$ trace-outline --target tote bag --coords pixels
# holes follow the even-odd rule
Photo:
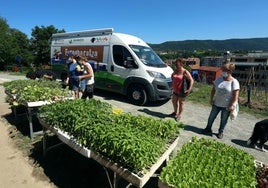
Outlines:
[[[235,120],[237,117],[239,110],[239,105],[237,100],[236,103],[234,105],[234,111],[233,109],[230,113],[230,118],[231,120]],[[233,88],[233,80],[232,82],[232,90]]]
[[[237,117],[239,110],[239,105],[237,101],[234,106],[234,111],[233,109],[230,113],[230,118],[231,120],[235,120]]]

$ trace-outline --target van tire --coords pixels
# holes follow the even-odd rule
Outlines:
[[[128,90],[127,97],[128,95],[128,97],[131,102],[132,103],[136,105],[142,106],[143,105],[147,102],[147,94],[145,89],[144,86],[140,85],[131,85]]]

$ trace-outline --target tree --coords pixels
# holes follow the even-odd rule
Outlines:
[[[10,53],[12,60],[15,60],[16,55],[21,57],[22,64],[26,66],[33,60],[33,55],[30,50],[30,42],[26,34],[23,33],[16,29],[10,29],[11,41],[10,41],[13,47],[11,48]]]
[[[48,65],[50,61],[50,52],[51,38],[52,34],[57,33],[61,33],[66,31],[62,30],[59,30],[54,27],[54,26],[51,25],[46,27],[44,26],[39,27],[37,26],[36,25],[34,29],[32,29],[31,37],[32,36],[30,40],[31,42],[30,46],[34,55],[34,64],[37,66],[44,65]]]
[[[0,17],[0,65],[0,70],[4,70],[6,66],[11,66],[16,63],[16,59],[15,59],[18,55],[21,57],[23,61],[27,62],[31,60],[32,59],[32,55],[29,50],[29,40],[25,34],[16,29],[11,29],[7,23],[6,19]]]
[[[8,35],[9,29],[9,27],[6,20],[4,18],[0,18],[0,50],[0,69],[3,70],[6,62],[8,62],[9,54],[10,45],[9,40],[10,42],[10,36]]]

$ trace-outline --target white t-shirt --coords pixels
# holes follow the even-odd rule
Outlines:
[[[94,75],[91,77],[85,78],[86,85],[89,85],[94,84]],[[88,72],[88,68],[86,67],[91,66],[90,63],[86,63],[85,66],[85,71]],[[87,74],[87,73],[86,72],[86,74]]]
[[[214,104],[219,107],[227,107],[229,106],[233,96],[233,92],[234,90],[238,90],[240,89],[240,85],[237,79],[233,78],[233,80],[228,81],[224,81],[222,77],[220,77],[214,81],[214,84],[216,92],[214,98]]]

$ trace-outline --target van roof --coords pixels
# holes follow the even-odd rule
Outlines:
[[[52,38],[57,37],[55,38],[68,37],[83,37],[98,36],[112,34],[114,30],[113,28],[105,28],[101,29],[87,30],[82,31],[78,31],[62,33],[58,33],[52,34]]]
[[[125,43],[131,45],[140,45],[145,46],[149,47],[148,46],[143,40],[138,37],[132,35],[121,33],[113,33],[114,36],[116,36],[112,38],[111,41],[115,42],[122,41],[120,42]]]
[[[135,36],[127,34],[121,33],[114,33],[114,29],[112,28],[105,28],[101,29],[87,30],[82,31],[78,31],[62,33],[58,33],[52,34],[52,40],[57,40],[73,38],[91,37],[113,35],[116,37],[112,37],[110,41],[117,42],[121,41],[119,42],[125,43],[131,45],[136,45],[149,46],[143,40]]]

